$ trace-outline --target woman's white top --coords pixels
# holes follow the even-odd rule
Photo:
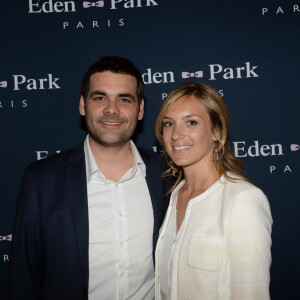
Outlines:
[[[202,194],[189,201],[184,219],[178,232],[176,225],[176,209],[178,190],[184,185],[184,180],[178,185],[171,195],[170,204],[163,224],[160,233],[156,250],[156,299],[166,300],[187,299],[203,299],[250,300],[270,299],[269,293],[271,254],[270,250],[271,244],[271,233],[272,219],[268,200],[261,190],[246,181],[231,182],[223,176]]]

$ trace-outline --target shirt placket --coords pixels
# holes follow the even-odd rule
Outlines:
[[[128,217],[125,204],[124,189],[124,183],[115,183],[114,191],[115,195],[116,204],[117,210],[117,222],[118,236],[117,240],[118,246],[117,244],[118,250],[118,278],[119,300],[127,298],[128,293],[129,277],[128,279],[129,274],[128,265],[129,260],[128,245]]]

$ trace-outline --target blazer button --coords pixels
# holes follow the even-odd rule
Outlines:
[[[86,296],[87,294],[87,288],[83,287],[82,290],[84,295]]]

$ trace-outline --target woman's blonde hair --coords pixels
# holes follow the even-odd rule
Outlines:
[[[225,102],[216,90],[210,86],[202,83],[187,82],[182,84],[170,92],[170,93],[163,103],[156,121],[156,136],[159,142],[164,147],[162,152],[169,167],[163,174],[164,177],[176,174],[176,181],[168,194],[173,191],[176,186],[184,177],[183,171],[182,167],[178,166],[171,162],[171,159],[166,151],[163,139],[163,128],[162,126],[164,118],[171,107],[178,99],[184,96],[193,96],[201,102],[205,106],[211,122],[212,130],[217,140],[216,143],[216,150],[219,156],[218,159],[220,174],[222,174],[229,180],[234,181],[235,179],[226,173],[228,171],[247,181],[250,181],[243,175],[243,163],[234,156],[228,144],[228,128],[229,122],[228,111]]]

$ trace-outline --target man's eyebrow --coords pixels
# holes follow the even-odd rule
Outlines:
[[[97,90],[92,92],[91,92],[89,96],[90,97],[97,95],[101,95],[106,96],[107,94],[106,93],[102,91]]]
[[[130,98],[135,101],[138,99],[133,95],[129,93],[118,93],[117,96],[120,97]],[[105,92],[100,90],[96,90],[96,91],[91,92],[89,96],[90,97],[94,97],[92,96],[99,95],[105,96],[109,95]]]
[[[136,97],[133,95],[129,93],[121,93],[117,95],[120,97],[131,98],[132,100],[136,100]]]

